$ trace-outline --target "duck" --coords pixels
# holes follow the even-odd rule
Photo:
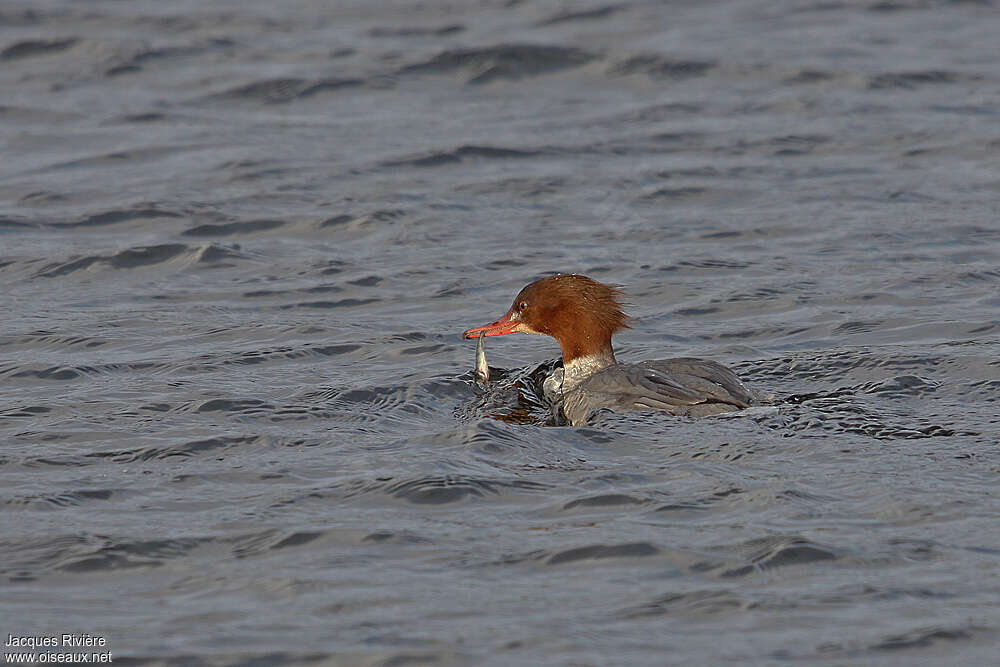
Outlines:
[[[554,337],[560,348],[563,365],[543,381],[543,395],[571,426],[585,425],[594,413],[605,409],[616,413],[656,412],[671,416],[702,417],[737,411],[765,402],[759,393],[747,387],[732,370],[715,361],[690,357],[673,358],[627,363],[617,362],[612,345],[613,334],[630,327],[620,299],[623,291],[617,286],[602,283],[580,274],[554,274],[533,282],[521,289],[504,315],[491,323],[465,330],[461,337],[471,339],[521,333]]]

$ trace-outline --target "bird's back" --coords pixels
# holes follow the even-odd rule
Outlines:
[[[570,422],[575,425],[584,423],[591,412],[600,409],[609,409],[616,412],[659,411],[674,415],[700,417],[743,409],[757,402],[757,396],[743,384],[731,370],[716,362],[694,358],[676,358],[629,364],[616,363],[598,371],[563,396],[563,411]]]

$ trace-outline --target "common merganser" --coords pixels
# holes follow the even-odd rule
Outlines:
[[[611,341],[613,333],[629,326],[618,297],[621,293],[619,289],[577,274],[556,274],[529,284],[519,292],[506,314],[490,324],[466,330],[462,336],[467,339],[504,335],[518,332],[551,336],[560,344],[563,368],[556,371],[542,384],[547,399],[561,403],[563,414],[572,425],[585,424],[591,413],[601,408],[615,412],[659,411],[672,415],[699,417],[740,410],[760,402],[759,395],[746,387],[732,371],[717,362],[694,358],[678,358],[626,364],[616,362]]]

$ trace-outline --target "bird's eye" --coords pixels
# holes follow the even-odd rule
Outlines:
[[[518,306],[519,311],[523,311],[527,309],[528,307],[528,303],[524,301],[522,301]]]

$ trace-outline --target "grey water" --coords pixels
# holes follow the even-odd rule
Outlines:
[[[0,8],[0,634],[23,636],[88,633],[105,638],[117,665],[568,664],[997,664],[1000,645],[1000,55],[997,3],[921,0],[565,3],[505,0],[407,2],[6,0]],[[731,365],[752,387],[775,395],[774,406],[694,421],[653,414],[597,414],[588,427],[554,426],[536,388],[559,356],[554,341],[530,335],[489,339],[490,386],[476,385],[474,345],[458,333],[500,317],[523,284],[560,270],[623,286],[634,322],[615,342],[620,361],[699,355]]]

